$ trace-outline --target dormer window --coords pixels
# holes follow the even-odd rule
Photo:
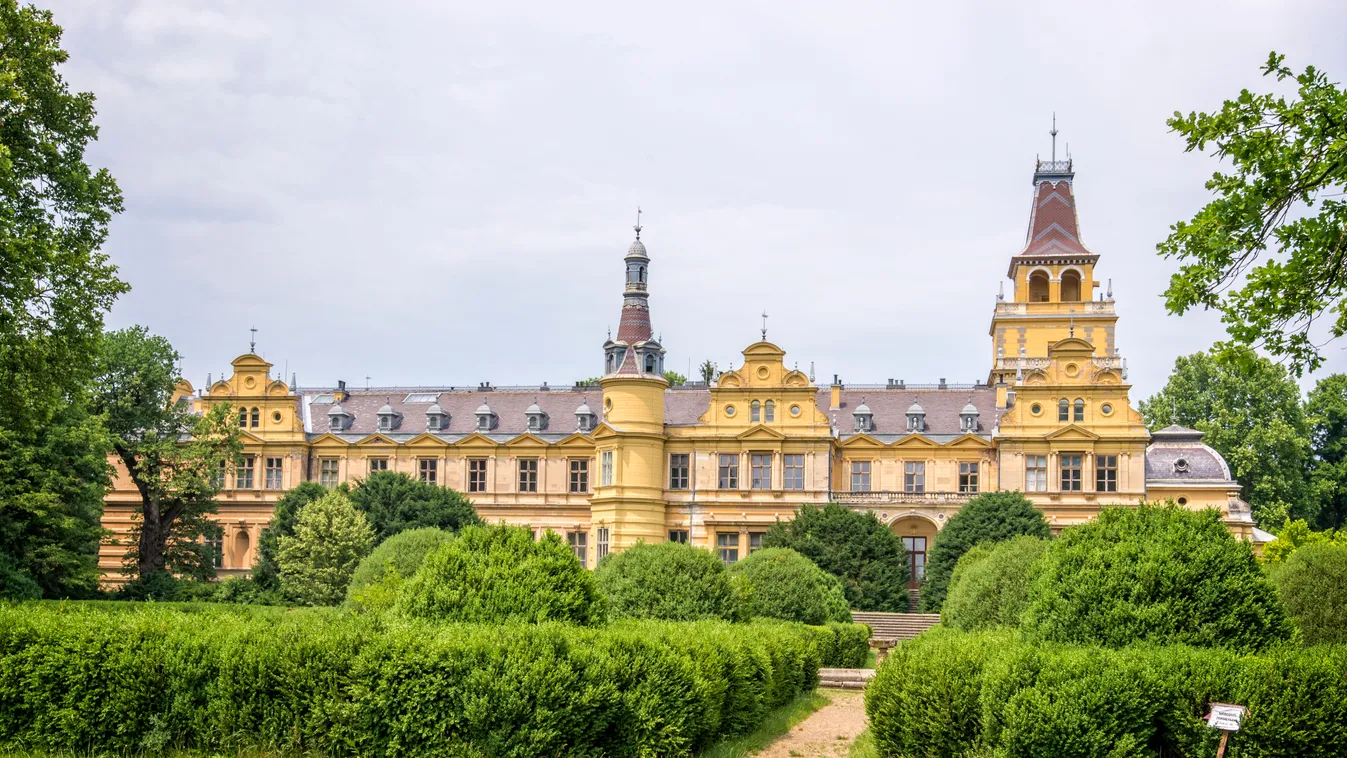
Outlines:
[[[329,426],[329,430],[333,432],[340,432],[350,427],[351,416],[338,404],[332,407],[328,412]]]
[[[867,433],[873,431],[873,414],[867,404],[862,400],[861,404],[853,412],[854,424],[854,428],[857,433]]]
[[[577,408],[575,412],[577,423],[577,430],[581,432],[589,432],[593,430],[595,423],[595,416],[585,401]]]
[[[924,420],[925,414],[924,410],[919,403],[915,402],[909,407],[906,414],[907,422],[907,431],[910,433],[920,433],[925,431],[925,425]]]
[[[479,432],[487,432],[493,429],[496,424],[496,415],[490,408],[488,404],[484,403],[476,410],[475,414],[477,423],[476,427]]]
[[[390,432],[396,430],[400,425],[402,414],[395,410],[388,402],[378,411],[378,430],[381,432]]]
[[[966,433],[976,433],[978,426],[979,412],[975,406],[970,402],[963,409],[960,414],[961,424],[961,430]]]
[[[656,358],[654,354],[647,353],[645,357],[645,369],[646,373],[656,373]]]
[[[436,432],[444,430],[447,426],[447,415],[438,404],[434,404],[426,411],[427,419],[427,430],[431,432]]]
[[[535,402],[530,405],[526,411],[527,423],[527,428],[529,432],[540,432],[547,428],[548,416]]]

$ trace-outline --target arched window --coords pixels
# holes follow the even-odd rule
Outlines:
[[[1082,398],[1077,398],[1074,402],[1074,421],[1080,422],[1084,421],[1085,404]]]
[[[1069,403],[1067,399],[1063,398],[1059,400],[1058,407],[1058,420],[1064,422],[1070,420],[1069,411]]]
[[[260,409],[256,407],[251,409],[250,427],[255,428],[259,427],[260,423]]]
[[[1077,271],[1069,270],[1062,274],[1061,281],[1061,301],[1066,302],[1076,302],[1081,300],[1081,295],[1082,285],[1081,276]]]
[[[642,265],[639,269],[639,281],[643,283],[645,280],[645,269]]]
[[[241,408],[239,414],[239,426],[246,428],[248,419],[248,410],[245,408]]]
[[[1046,272],[1042,271],[1036,271],[1031,274],[1029,278],[1029,302],[1048,302],[1050,298],[1049,278]]]
[[[753,400],[750,405],[750,422],[761,422],[761,403],[757,400]]]
[[[768,400],[765,404],[765,421],[770,422],[774,422],[774,407],[775,409],[774,401]]]
[[[611,374],[614,370],[614,357],[615,357],[613,353],[609,353],[607,357],[607,372]]]
[[[646,373],[655,373],[656,369],[656,357],[652,354],[647,354],[645,358],[645,369]]]

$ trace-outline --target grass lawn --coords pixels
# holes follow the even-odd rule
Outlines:
[[[761,750],[774,740],[785,734],[794,726],[819,709],[831,702],[828,697],[817,692],[808,692],[801,695],[791,702],[769,714],[755,730],[747,734],[730,738],[713,746],[700,754],[699,758],[739,758],[752,755]]]
[[[859,735],[853,743],[847,755],[847,758],[878,758],[877,748],[875,744],[873,736],[868,728]]]
[[[862,668],[867,669],[875,669],[877,665],[877,657],[875,649],[870,649],[867,654],[867,658]]]

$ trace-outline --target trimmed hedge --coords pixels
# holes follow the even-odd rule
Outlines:
[[[346,601],[360,610],[373,611],[390,609],[395,602],[402,583],[415,574],[428,554],[453,539],[453,533],[433,527],[426,527],[401,532],[382,541],[357,566],[347,587]]]
[[[1014,628],[1019,626],[1020,618],[1028,604],[1028,593],[1040,560],[1050,544],[1049,540],[1031,536],[1019,536],[1003,542],[983,543],[966,552],[955,566],[946,600],[941,611],[941,624],[965,631],[1003,627]]]
[[[822,666],[838,668],[860,668],[864,666],[868,656],[871,630],[867,625],[858,623],[846,623],[830,622],[824,627],[830,634],[822,639],[822,644],[819,655]]]
[[[939,629],[900,645],[881,667],[866,692],[866,706],[880,755],[977,755],[1076,756],[1213,755],[1221,734],[1202,721],[1211,701],[1240,703],[1250,708],[1241,730],[1231,739],[1231,754],[1246,758],[1282,756],[1338,756],[1347,742],[1347,646],[1328,646],[1306,651],[1284,646],[1256,655],[1184,646],[1113,648],[1018,643],[1012,632],[965,633]]]
[[[338,610],[124,604],[114,612],[96,604],[0,604],[0,750],[151,751],[177,748],[234,751],[244,749],[370,756],[447,755],[688,755],[726,735],[751,729],[770,711],[816,685],[821,653],[838,631],[777,622],[620,622],[600,630],[555,624],[494,626],[424,623]]]
[[[1271,568],[1270,575],[1304,642],[1311,645],[1347,643],[1347,544],[1309,544],[1295,551],[1279,565]]]
[[[741,620],[746,611],[736,595],[724,563],[707,550],[689,544],[666,542],[653,544],[639,543],[619,553],[607,555],[594,570],[594,580],[607,600],[610,617],[616,619],[629,618],[686,621],[712,619]]]
[[[783,548],[764,548],[731,565],[729,571],[739,590],[750,617],[773,618],[820,626],[829,622],[849,622],[851,618],[840,579],[823,571],[810,560],[794,550]]]

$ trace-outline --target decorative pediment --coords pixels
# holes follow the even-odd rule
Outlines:
[[[619,431],[605,421],[599,423],[595,428],[591,435],[592,440],[597,440],[611,438],[619,435]]]
[[[474,431],[453,443],[454,447],[460,447],[495,448],[498,443],[490,438],[478,432]]]
[[[992,447],[992,443],[988,440],[978,435],[970,433],[966,433],[947,443],[944,447],[955,448],[967,448],[988,449]]]
[[[736,439],[748,441],[751,440],[781,440],[786,438],[786,435],[775,429],[762,425],[756,425],[736,435]]]
[[[1072,424],[1045,435],[1045,439],[1056,441],[1071,441],[1075,440],[1088,441],[1099,440],[1099,435],[1074,424]]]
[[[423,432],[419,434],[403,443],[404,446],[426,446],[447,447],[451,444],[437,435],[427,432]]]
[[[594,441],[591,436],[583,433],[575,432],[552,444],[556,447],[572,449],[581,448],[588,449],[592,449],[594,445]]]
[[[786,374],[783,380],[784,386],[792,388],[803,388],[809,386],[809,381],[807,375],[797,370],[792,370]]]
[[[288,387],[285,383],[278,379],[273,381],[267,388],[267,395],[274,397],[284,397],[289,396],[290,392]]]
[[[1078,337],[1067,337],[1051,344],[1048,349],[1049,351],[1049,356],[1059,352],[1073,352],[1082,351],[1092,355],[1094,351],[1094,345],[1086,340]]]
[[[375,432],[363,438],[356,442],[357,445],[396,445],[397,442],[381,433]]]
[[[740,387],[744,386],[744,382],[742,376],[735,371],[731,370],[721,374],[716,383],[718,387]]]
[[[1094,374],[1092,379],[1093,383],[1101,385],[1117,385],[1122,383],[1122,377],[1118,371],[1111,369],[1101,369]]]
[[[865,433],[859,433],[848,437],[840,442],[838,446],[842,448],[851,449],[880,449],[885,447],[884,443],[877,440]]]
[[[324,432],[310,442],[310,445],[317,447],[349,447],[351,443],[328,432]]]
[[[922,434],[909,434],[891,443],[890,447],[897,448],[938,448],[940,445]]]
[[[505,445],[511,448],[536,448],[545,447],[549,444],[534,434],[529,432],[525,432],[506,442]]]

